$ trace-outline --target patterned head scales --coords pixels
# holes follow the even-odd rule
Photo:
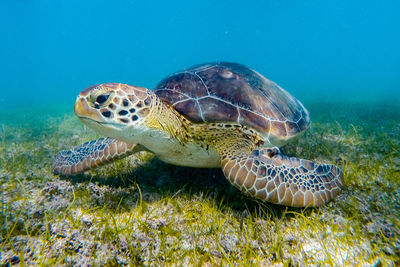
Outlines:
[[[164,79],[154,88],[154,92],[165,102],[172,106],[180,113],[194,122],[230,122],[239,123],[254,128],[262,134],[278,141],[285,141],[305,130],[311,124],[308,112],[300,102],[276,84],[242,64],[221,62],[198,65],[174,74]]]
[[[128,126],[135,123],[148,115],[151,108],[151,96],[147,89],[118,83],[104,83],[106,84],[95,85],[88,88],[81,92],[75,103],[75,112],[78,117],[90,119],[97,122],[113,124],[117,123]]]

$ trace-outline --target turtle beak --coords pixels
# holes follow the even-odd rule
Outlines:
[[[86,99],[81,95],[79,95],[75,103],[74,108],[74,112],[80,119],[85,118],[83,119],[88,119],[99,122],[104,122],[98,110],[95,109],[89,106]]]

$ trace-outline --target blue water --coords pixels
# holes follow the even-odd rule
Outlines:
[[[355,1],[289,1],[283,0],[265,1],[122,1],[1,0],[0,5],[0,51],[1,55],[0,74],[1,89],[0,100],[1,107],[28,105],[72,105],[78,92],[91,85],[106,82],[121,82],[150,88],[166,75],[180,69],[199,63],[222,60],[233,61],[248,65],[279,84],[300,99],[316,100],[320,98],[339,99],[346,97],[350,99],[365,98],[400,100],[400,1],[371,0]]]

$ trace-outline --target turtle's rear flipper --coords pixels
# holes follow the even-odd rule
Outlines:
[[[68,175],[72,175],[81,173],[92,168],[98,167],[128,156],[132,154],[143,150],[142,146],[135,144],[130,144],[110,138],[99,138],[101,139],[94,140],[75,147],[70,150],[62,151],[58,153],[53,157],[52,164],[53,171],[55,174]]]
[[[236,155],[222,155],[222,168],[225,175],[232,184],[240,190],[248,193],[252,196],[275,204],[297,207],[313,207],[320,206],[336,197],[340,191],[343,184],[343,175],[339,168],[333,165],[325,164],[318,164],[307,160],[284,156],[280,153],[273,155],[270,154],[268,149],[257,149],[250,154],[243,152]]]

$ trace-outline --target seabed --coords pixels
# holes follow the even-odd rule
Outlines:
[[[312,114],[313,126],[300,138],[281,149],[287,154],[313,160],[340,164],[344,171],[344,186],[341,196],[321,208],[309,209],[287,208],[250,199],[230,185],[219,169],[192,169],[165,164],[148,153],[142,153],[75,177],[61,177],[52,175],[50,164],[52,156],[57,152],[99,137],[96,133],[82,125],[68,107],[49,110],[3,110],[0,119],[0,178],[1,184],[0,265],[92,265],[96,266],[123,265],[211,266],[215,265],[256,266],[327,265],[400,266],[400,133],[400,104],[364,102],[311,102],[305,103]]]

